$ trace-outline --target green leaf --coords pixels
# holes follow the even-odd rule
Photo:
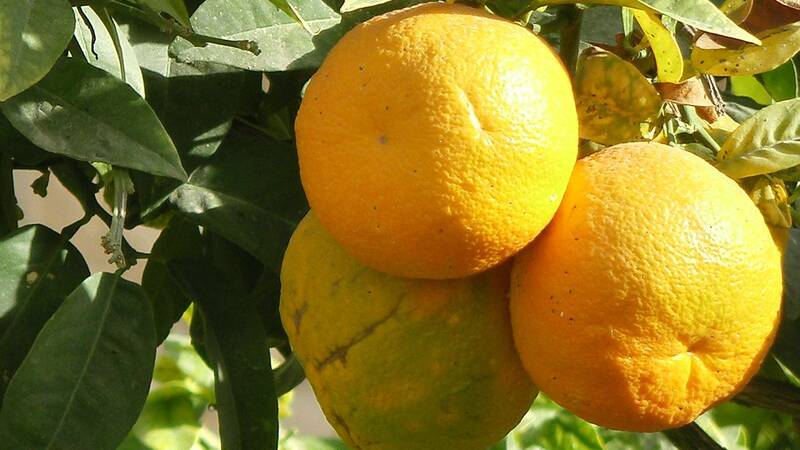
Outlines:
[[[773,100],[770,94],[755,76],[732,76],[730,79],[731,93],[737,96],[749,98],[761,105],[771,105]]]
[[[740,27],[723,13],[709,0],[597,0],[590,3],[624,6],[639,9],[652,10],[704,31],[741,40],[759,45],[760,40]],[[551,4],[564,4],[577,3],[573,0],[546,0],[540,3]]]
[[[152,390],[148,396],[144,408],[130,433],[116,450],[162,450],[191,449],[198,440],[201,430],[201,418],[208,404],[188,386],[178,383],[168,383]]]
[[[190,223],[181,217],[177,216],[172,218],[169,224],[162,232],[154,244],[142,276],[142,286],[153,306],[157,339],[158,344],[163,342],[169,334],[173,324],[179,320],[191,301],[178,286],[167,268],[167,263],[174,259],[202,257],[202,241],[198,227]]]
[[[723,98],[725,102],[725,108],[726,114],[730,115],[734,120],[740,123],[744,122],[764,107],[748,97],[735,96],[728,92],[722,92]]]
[[[122,52],[122,65],[119,57],[112,35],[102,20],[92,8],[84,7],[75,8],[75,18],[76,22],[75,37],[86,61],[93,65],[113,75],[129,84],[141,97],[145,98],[144,80],[135,53],[131,45],[122,34],[117,32]],[[124,77],[120,70],[122,66],[126,67]],[[110,24],[118,29],[117,24],[112,20]]]
[[[0,152],[0,237],[4,236],[16,229],[18,220],[17,201],[14,190],[13,167],[13,163],[10,154]]]
[[[181,24],[185,26],[190,26],[189,15],[185,4],[183,0],[135,0],[139,3],[160,12],[168,15],[175,19]]]
[[[154,380],[163,384],[174,382],[180,382],[192,388],[193,392],[209,401],[213,401],[214,395],[213,390],[214,374],[204,361],[193,348],[188,338],[182,335],[173,334],[164,341],[155,365]]]
[[[299,361],[293,353],[277,368],[274,371],[275,385],[276,395],[279,397],[289,392],[305,380],[305,373]]]
[[[0,239],[0,399],[10,380],[30,349],[38,333],[64,300],[89,274],[88,268],[79,251],[58,233],[41,225],[30,225]]]
[[[580,126],[580,137],[604,144],[609,145],[643,139],[643,128],[647,128],[649,121],[660,111],[661,99],[657,91],[636,67],[610,52],[604,52],[591,48],[583,52],[579,60],[575,78],[576,100]]]
[[[35,86],[1,105],[2,110],[11,123],[32,142],[45,150],[89,162],[101,162],[183,180],[187,178],[175,147],[153,111],[132,88],[115,77],[78,59],[66,58],[58,62],[52,72]]]
[[[258,308],[269,339],[274,344],[278,342],[288,344],[288,338],[282,324],[279,313],[280,291],[280,279],[279,274],[266,267],[251,293],[252,301],[255,302]]]
[[[210,161],[193,172],[188,182],[180,187],[171,195],[170,200],[181,212],[194,222],[222,236],[246,250],[278,274],[283,253],[294,228],[308,209],[300,182],[295,149],[285,143],[273,141],[263,137],[231,132],[220,149]]]
[[[201,260],[190,260],[170,264],[170,268],[188,294],[193,297],[205,320],[205,342],[210,359],[215,364],[217,405],[220,423],[220,435],[223,447],[227,450],[259,448],[276,448],[278,438],[278,409],[268,347],[264,343],[266,338],[253,303],[248,301],[247,296],[220,271],[206,264]]]
[[[65,49],[73,33],[75,22],[69,3],[65,0],[0,0],[0,75],[0,101],[4,101],[28,88],[45,76]]]
[[[352,11],[363,8],[369,7],[386,3],[392,0],[344,0],[344,1],[340,9],[342,13]]]
[[[782,102],[766,107],[746,121],[727,139],[718,154],[718,169],[735,179],[776,172],[800,164],[800,100],[796,99]]]
[[[798,97],[799,93],[797,69],[793,60],[790,60],[777,68],[765,73],[761,74],[761,78],[764,86],[771,96],[777,101],[783,101]]]
[[[137,26],[122,27],[129,36],[143,70],[148,102],[156,113],[175,144],[185,168],[189,171],[193,170],[215,152],[230,128],[232,119],[244,94],[257,98],[258,82],[254,82],[241,70],[217,64],[207,63],[183,64],[170,57],[167,51],[172,38],[154,29]],[[178,184],[174,180],[153,177],[140,173],[133,173],[142,218],[148,219],[159,209]]]
[[[791,418],[768,410],[743,406],[731,402],[727,402],[711,410],[706,416],[713,424],[713,428],[704,423],[705,427],[726,449],[771,450],[798,448],[800,444],[800,433],[793,429]]]
[[[118,445],[135,422],[147,395],[155,357],[155,337],[151,306],[140,287],[115,275],[100,273],[89,278],[73,291],[40,332],[31,350],[9,385],[0,413],[0,440],[6,448],[18,450],[65,449],[112,449]]]
[[[761,45],[748,44],[738,49],[693,47],[691,59],[693,65],[699,72],[717,76],[750,75],[762,73],[775,69],[789,60],[800,50],[800,23],[794,23],[775,29],[767,30],[758,34],[762,41]]]
[[[10,123],[4,115],[0,114],[0,152],[8,154],[17,164],[27,166],[41,166],[49,160],[53,159],[57,156],[44,151],[32,143],[15,129]]]
[[[494,447],[504,450],[572,449],[577,450],[659,450],[674,449],[659,433],[626,433],[602,428],[586,422],[563,409],[544,395],[540,393],[529,412],[515,429],[510,432],[505,441],[505,446]]]
[[[680,82],[683,76],[684,67],[682,54],[675,37],[663,24],[658,16],[650,12],[635,9],[631,11],[644,32],[653,51],[654,56],[656,60],[659,81],[663,82],[676,83]]]
[[[281,71],[318,67],[328,51],[344,32],[339,26],[342,17],[321,0],[307,0],[295,6],[297,15],[301,17],[311,33],[292,17],[271,2],[242,0],[208,0],[200,6],[191,19],[194,29],[199,33],[227,39],[240,40],[245,39],[257,42],[261,50],[260,56],[246,51],[217,45],[209,45],[205,47],[194,47],[181,38],[172,47],[180,60],[193,62],[202,61],[219,63],[256,71]]]

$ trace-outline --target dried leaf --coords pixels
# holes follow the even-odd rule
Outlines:
[[[714,106],[710,98],[702,81],[698,77],[693,77],[679,83],[658,83],[654,85],[661,95],[662,99],[675,103],[696,106]]]
[[[765,30],[772,29],[788,24],[800,21],[800,11],[797,6],[799,2],[795,1],[761,0],[754,0],[752,10],[745,21],[740,25],[752,33],[758,33]],[[791,2],[794,6],[789,5]]]

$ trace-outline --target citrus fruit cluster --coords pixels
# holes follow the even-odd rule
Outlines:
[[[781,256],[759,211],[740,187],[701,159],[683,151],[651,142],[613,146],[577,162],[578,126],[569,76],[551,49],[530,30],[468,6],[430,3],[379,16],[354,28],[334,48],[308,86],[295,124],[302,182],[312,210],[299,225],[287,249],[282,268],[281,317],[293,347],[329,421],[347,443],[357,449],[483,449],[502,438],[526,413],[539,388],[572,413],[597,424],[630,431],[653,431],[681,426],[735,393],[754,375],[771,343],[781,310]]]

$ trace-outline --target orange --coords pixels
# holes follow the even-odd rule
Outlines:
[[[310,204],[325,227],[346,250],[367,266],[398,276],[440,279],[462,277],[485,270],[506,260],[530,242],[550,221],[564,192],[577,155],[577,119],[569,77],[553,52],[538,36],[513,23],[469,6],[429,3],[376,17],[354,28],[338,42],[309,83],[295,125],[302,182]]]
[[[455,280],[430,280],[399,278],[367,268],[345,252],[311,213],[302,221],[291,239],[282,267],[280,313],[291,344],[330,423],[351,448],[362,450],[481,450],[501,439],[514,427],[529,408],[537,392],[524,370],[514,349],[508,306],[510,263],[472,277]]]
[[[515,342],[525,367],[537,386],[566,409],[595,424],[623,430],[649,432],[685,425],[707,409],[733,396],[757,371],[772,342],[780,316],[782,286],[781,257],[761,214],[745,192],[733,181],[693,154],[660,144],[636,143],[613,146],[578,162],[563,201],[549,228],[516,258],[512,276],[511,311]]]

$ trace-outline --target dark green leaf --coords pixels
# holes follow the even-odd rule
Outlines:
[[[279,397],[289,392],[305,380],[305,374],[303,369],[295,355],[291,354],[279,367],[274,370],[275,385],[276,395]]]
[[[254,305],[236,285],[225,277],[224,273],[206,264],[201,260],[191,260],[170,264],[170,269],[190,296],[194,298],[205,319],[205,343],[210,359],[215,366],[217,406],[220,423],[220,436],[225,450],[276,448],[278,436],[278,416],[277,401],[268,348],[264,344],[266,337]]]
[[[280,290],[280,276],[267,267],[263,272],[251,294],[252,301],[256,304],[259,311],[269,339],[273,347],[277,343],[288,343],[288,338],[282,325],[279,312]]]
[[[14,189],[13,170],[12,160],[10,155],[6,153],[0,153],[0,237],[4,236],[17,228],[18,217],[17,216],[17,202]]]
[[[35,338],[44,325],[66,298],[89,274],[88,267],[77,249],[56,232],[41,225],[27,226],[0,240],[0,398],[6,386],[33,344]]]
[[[115,275],[99,273],[87,279],[70,295],[41,331],[32,348],[9,385],[0,414],[0,441],[5,448],[17,450],[66,449],[113,449],[121,442],[138,417],[148,391],[155,358],[155,335],[151,305],[140,287]]]
[[[205,323],[199,308],[193,307],[189,330],[190,334],[190,343],[196,352],[208,367],[213,367],[213,364],[209,358],[205,341]]]
[[[65,49],[73,33],[75,22],[69,3],[65,0],[0,0],[0,59],[0,101],[4,101],[28,88],[45,76]]]
[[[764,86],[771,96],[777,101],[783,101],[798,97],[798,76],[794,60],[790,60],[772,71],[761,74],[762,81]]]
[[[132,88],[115,77],[80,60],[73,58],[66,58],[59,61],[49,75],[32,88],[2,104],[2,109],[9,121],[32,142],[46,150],[89,162],[99,161],[183,180],[186,176],[175,147],[151,108]]]
[[[264,270],[263,265],[255,258],[240,247],[230,241],[211,231],[205,230],[203,238],[205,253],[205,259],[218,270],[225,274],[227,280],[236,284],[237,289],[248,293],[252,291]]]
[[[259,44],[261,52],[258,56],[246,51],[217,45],[196,48],[180,38],[172,48],[181,60],[214,62],[257,71],[279,71],[317,67],[333,44],[340,38],[344,31],[339,25],[342,17],[321,0],[308,0],[295,4],[295,11],[309,30],[305,29],[303,25],[269,1],[229,0],[208,0],[201,5],[191,18],[192,25],[198,33],[234,40],[252,40]]]
[[[169,56],[168,49],[171,38],[157,30],[132,25],[125,28],[143,70],[148,102],[156,113],[175,144],[185,168],[190,171],[202,163],[215,152],[230,128],[231,122],[241,98],[246,90],[248,98],[259,96],[258,77],[254,80],[241,70],[217,64],[207,63],[185,64],[178,62]],[[146,220],[166,201],[171,191],[179,185],[173,180],[154,177],[134,172],[133,176],[142,215]]]
[[[136,54],[127,39],[120,33],[117,25],[111,18],[108,26],[114,26],[114,32],[118,37],[122,55],[122,62],[121,62],[111,33],[104,22],[91,7],[76,8],[76,21],[75,36],[84,57],[89,63],[113,75],[129,84],[141,97],[145,96],[143,77],[137,59]],[[124,79],[121,69],[124,65],[125,70]],[[77,12],[82,11],[82,15]]]
[[[789,230],[789,235],[784,252],[784,305],[783,320],[771,353],[789,370],[793,373],[795,377],[800,377],[800,229],[794,228]]]
[[[164,13],[172,17],[185,26],[189,26],[189,15],[183,0],[136,0],[137,2],[155,10],[159,12]]]
[[[736,121],[740,123],[744,122],[761,109],[763,108],[763,106],[749,98],[737,96],[727,93],[723,93],[723,98],[725,102],[725,109],[727,114]]]
[[[165,340],[174,323],[179,320],[191,301],[178,286],[167,268],[167,263],[174,259],[202,257],[202,242],[198,227],[176,215],[162,232],[153,247],[142,277],[142,286],[153,306],[157,339],[158,344]]]
[[[193,172],[188,182],[175,191],[169,199],[177,208],[194,222],[215,232],[246,250],[278,274],[284,250],[294,229],[307,210],[307,206],[300,182],[295,149],[289,145],[262,137],[231,132],[218,152],[210,161]]]
[[[765,108],[740,125],[728,138],[718,153],[718,169],[736,179],[775,172],[793,167],[800,164],[800,100],[795,99],[777,103]]]
[[[0,152],[9,154],[14,160],[16,164],[27,166],[38,166],[56,157],[55,155],[44,151],[32,143],[15,129],[8,121],[4,115],[0,114]]]

